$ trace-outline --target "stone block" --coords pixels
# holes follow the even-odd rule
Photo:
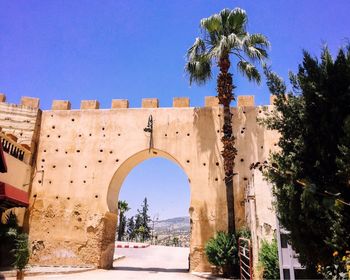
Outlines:
[[[187,97],[176,97],[174,98],[173,99],[173,107],[189,107],[190,105],[190,99]]]
[[[159,106],[159,100],[156,98],[143,98],[142,101],[142,108],[158,108]]]
[[[71,105],[70,101],[64,100],[53,100],[52,105],[52,110],[69,110],[71,109]]]
[[[6,102],[6,95],[4,93],[0,93],[0,102]]]
[[[95,100],[82,100],[80,105],[80,109],[99,109],[99,101]]]
[[[215,107],[219,106],[219,101],[217,97],[215,96],[206,96],[205,99],[205,107]]]
[[[27,97],[23,96],[25,97],[21,97],[21,105],[24,106],[32,108],[37,109],[39,108],[40,100],[39,98]]]
[[[128,108],[129,106],[129,101],[126,99],[113,99],[112,102],[111,107],[112,109],[123,108]]]
[[[237,105],[238,107],[242,107],[255,106],[254,97],[253,95],[248,95],[246,96],[238,96],[237,99]]]

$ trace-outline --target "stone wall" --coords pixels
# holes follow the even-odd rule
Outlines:
[[[118,195],[124,179],[135,166],[144,160],[154,157],[163,157],[180,166],[188,177],[191,190],[189,213],[191,220],[190,267],[192,271],[211,271],[204,254],[204,245],[219,230],[225,230],[227,226],[226,195],[221,155],[222,117],[223,113],[215,97],[206,97],[205,107],[199,108],[190,107],[190,100],[186,98],[174,98],[173,108],[158,108],[159,104],[157,99],[143,99],[143,108],[128,108],[128,100],[112,100],[112,109],[99,109],[99,103],[95,100],[82,101],[80,110],[71,109],[70,101],[54,101],[51,109],[42,113],[38,151],[36,157],[36,169],[44,171],[44,176],[35,173],[30,199],[30,240],[32,248],[31,263],[45,265],[74,264],[87,264],[107,268],[111,266],[114,247]],[[236,224],[238,228],[246,224],[245,194],[253,173],[249,168],[251,163],[266,160],[270,149],[274,148],[276,136],[257,124],[256,118],[262,116],[266,110],[271,110],[270,106],[254,106],[254,96],[240,96],[238,100],[238,108],[232,108],[234,132],[237,138],[236,143],[238,150],[235,169],[234,185]],[[154,120],[153,133],[153,145],[150,149],[150,133],[144,131],[151,114]]]

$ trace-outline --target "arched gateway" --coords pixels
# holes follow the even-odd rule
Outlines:
[[[200,108],[188,107],[188,99],[174,99],[174,108],[158,108],[158,100],[150,99],[143,100],[143,108],[127,108],[127,102],[122,100],[113,100],[112,109],[98,109],[98,101],[82,101],[81,110],[70,110],[70,102],[54,101],[53,109],[42,113],[39,143],[37,154],[36,170],[31,193],[30,209],[30,239],[32,250],[31,262],[43,265],[73,265],[90,264],[107,269],[112,266],[117,215],[117,201],[122,182],[134,166],[146,159],[154,157],[164,157],[178,164],[188,177],[190,188],[190,207],[189,212],[191,220],[190,267],[191,271],[206,271],[210,270],[204,254],[205,243],[217,231],[227,229],[226,197],[221,156],[221,144],[222,110],[218,107],[216,98],[206,98],[206,107]],[[254,107],[253,97],[240,97],[238,107],[232,109],[234,114],[233,122],[237,139],[238,155],[236,161],[235,192],[236,226],[243,225],[245,220],[244,205],[244,191],[252,172],[249,168],[250,163],[266,159],[274,135],[266,131],[256,123],[256,116],[262,116],[267,107]],[[145,131],[150,115],[153,119],[153,128]]]

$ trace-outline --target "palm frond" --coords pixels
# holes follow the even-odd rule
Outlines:
[[[193,60],[188,60],[185,66],[185,70],[188,76],[189,76],[189,80],[190,84],[197,83],[195,84],[201,85],[205,84],[208,80],[210,80],[212,76],[211,67],[211,59],[205,54],[198,56]]]
[[[254,65],[248,62],[248,61],[241,60],[237,63],[237,67],[239,71],[240,71],[242,75],[247,77],[249,81],[253,81],[257,83],[258,84],[260,83],[261,79],[259,72]]]
[[[235,34],[233,33],[228,36],[221,36],[220,41],[212,50],[211,53],[211,57],[218,59],[225,53],[230,53],[230,50],[237,49],[242,49],[242,43],[241,39]]]
[[[264,35],[260,34],[247,34],[243,39],[243,49],[246,55],[253,61],[261,61],[261,62],[268,57],[267,50],[267,49],[270,45],[269,41],[267,39]]]
[[[190,62],[190,60],[195,60],[197,56],[199,56],[205,53],[206,52],[206,48],[205,43],[202,39],[197,37],[195,40],[194,44],[188,49],[187,54],[187,58]]]
[[[230,33],[241,34],[246,32],[246,27],[248,20],[246,12],[243,9],[239,8],[234,8],[230,13],[227,20],[226,26],[226,30]]]

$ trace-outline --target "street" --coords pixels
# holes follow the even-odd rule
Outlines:
[[[193,275],[187,271],[189,250],[188,248],[183,248],[159,246],[151,246],[147,248],[116,248],[115,254],[119,256],[121,255],[125,256],[125,258],[115,261],[113,270],[96,270],[85,272],[70,274],[30,276],[26,276],[25,279],[32,279],[41,280],[48,279],[65,279],[63,280],[84,279],[88,280],[95,279],[101,279],[106,280],[111,279],[134,280],[138,279],[147,280],[172,280],[185,279],[193,280],[208,279],[209,276],[205,274],[197,275]],[[214,280],[219,278],[210,278]]]

